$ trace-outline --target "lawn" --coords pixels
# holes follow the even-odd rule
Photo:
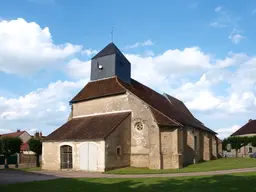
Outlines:
[[[197,172],[203,172],[221,170],[226,170],[244,168],[256,167],[256,159],[254,158],[223,158],[221,159],[215,160],[201,163],[197,164],[190,165],[184,168],[180,169],[176,169],[158,170],[151,170],[147,168],[134,168],[132,167],[113,170],[106,172],[106,174],[149,174],[170,173],[176,173]]]
[[[193,177],[171,178],[158,178],[136,179],[74,179],[60,179],[45,181],[39,181],[35,182],[5,185],[0,186],[1,192],[46,192],[54,192],[58,191],[65,192],[89,192],[93,191],[106,192],[128,192],[132,191],[141,192],[150,192],[167,191],[176,192],[178,191],[187,192],[185,191],[194,192],[202,191],[213,192],[219,191],[217,192],[238,191],[236,192],[244,191],[249,192],[256,191],[256,187],[255,183],[256,179],[256,173],[242,173],[244,174],[222,175],[215,176]]]

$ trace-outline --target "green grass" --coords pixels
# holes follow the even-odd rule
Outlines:
[[[256,167],[256,159],[254,158],[224,158],[220,159],[206,162],[190,165],[181,169],[175,169],[157,170],[153,170],[146,168],[134,168],[132,167],[124,168],[113,170],[106,172],[106,174],[149,174],[170,173],[176,173],[197,172],[205,172],[209,171],[226,170],[244,168]]]
[[[248,192],[256,191],[256,187],[255,183],[256,179],[256,172],[252,173],[248,173],[228,175],[209,176],[199,177],[165,178],[158,178],[136,179],[108,179],[104,178],[100,179],[60,179],[45,181],[41,181],[26,183],[15,184],[5,185],[0,186],[1,192],[46,192],[92,192],[128,192],[132,191],[141,192],[160,192],[158,191],[185,192],[187,191],[192,192],[204,191],[211,192],[228,192],[232,191],[241,192],[241,191]]]

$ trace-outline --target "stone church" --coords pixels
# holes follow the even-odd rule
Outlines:
[[[49,170],[69,169],[74,170],[82,170],[96,172],[103,172],[107,170],[130,166],[133,167],[144,167],[152,169],[177,169],[190,164],[215,159],[220,157],[222,153],[221,141],[217,137],[215,132],[207,127],[192,115],[183,102],[167,94],[160,94],[150,88],[131,78],[131,64],[114,43],[111,43],[91,59],[91,79],[79,93],[70,101],[71,109],[70,115],[67,122],[47,136],[43,142],[42,169]]]

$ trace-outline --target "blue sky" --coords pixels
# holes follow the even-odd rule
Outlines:
[[[248,121],[249,117],[254,119],[253,110],[256,106],[255,86],[256,82],[253,77],[253,73],[256,68],[255,49],[256,17],[256,2],[248,0],[245,4],[238,0],[222,1],[184,0],[176,1],[168,0],[159,2],[155,1],[121,1],[113,0],[105,1],[101,0],[89,1],[47,0],[1,0],[0,13],[0,61],[0,93],[0,131],[5,132],[19,129],[26,129],[32,132],[37,129],[47,134],[66,121],[69,111],[68,101],[88,82],[89,74],[89,59],[111,41],[111,30],[114,26],[114,41],[132,63],[133,77],[160,92],[166,92],[184,101],[187,105],[198,118],[211,128],[218,131],[223,138]],[[146,65],[147,71],[142,67]]]

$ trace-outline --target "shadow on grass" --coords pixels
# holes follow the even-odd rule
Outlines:
[[[159,191],[173,191],[171,192],[179,191],[186,192],[184,191],[194,192],[203,191],[212,192],[210,191],[218,192],[237,191],[251,192],[256,191],[256,187],[255,183],[256,179],[256,173],[243,174],[243,176],[233,175],[223,175],[203,177],[161,178],[133,179],[109,179],[105,178],[95,179],[60,179],[45,181],[41,181],[28,183],[24,183],[8,185],[4,185],[0,186],[2,192],[28,192],[32,191],[43,192],[54,192],[58,191],[65,192],[80,192],[84,191],[88,192],[117,192],[140,191],[146,192]]]

